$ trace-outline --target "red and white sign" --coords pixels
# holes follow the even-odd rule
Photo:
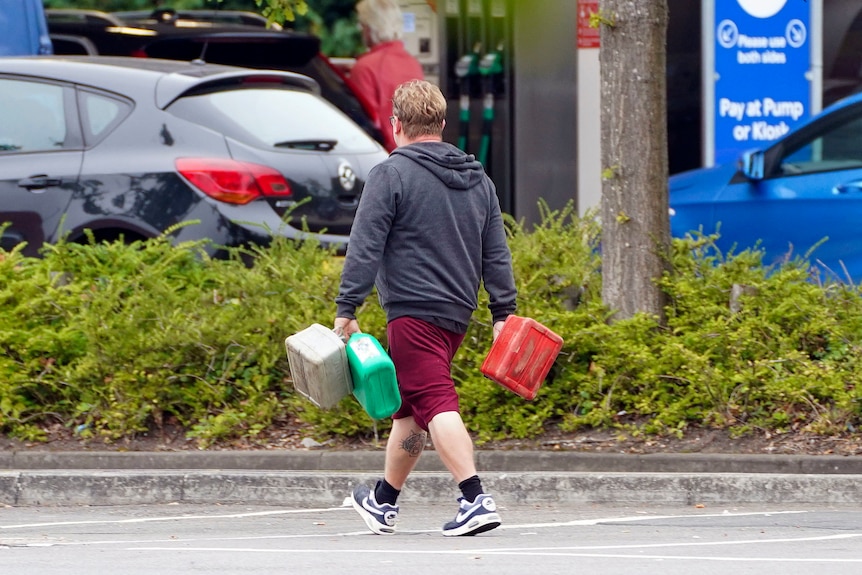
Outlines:
[[[594,13],[598,13],[598,9],[599,0],[578,0],[577,29],[577,48],[600,48],[600,34],[598,26],[594,28],[590,26],[590,16]]]

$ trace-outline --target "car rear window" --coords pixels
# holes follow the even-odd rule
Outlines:
[[[254,87],[201,94],[182,98],[169,107],[168,111],[177,116],[222,131],[228,136],[248,144],[268,148],[278,147],[288,149],[285,143],[294,142],[335,142],[332,151],[346,153],[371,153],[378,150],[378,144],[356,124],[330,103],[318,96],[307,92],[285,89]]]

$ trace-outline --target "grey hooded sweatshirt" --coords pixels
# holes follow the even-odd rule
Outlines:
[[[472,314],[478,307],[478,292],[482,281],[490,297],[489,309],[495,322],[504,320],[516,310],[516,293],[511,260],[499,204],[494,185],[478,161],[451,144],[433,141],[416,143],[396,148],[389,158],[371,170],[366,181],[351,232],[341,280],[340,292],[336,299],[338,317],[355,318],[355,310],[366,299],[374,285],[389,322],[403,316],[420,318],[454,331],[465,332]]]

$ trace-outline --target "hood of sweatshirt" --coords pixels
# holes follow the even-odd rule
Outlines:
[[[419,142],[396,148],[390,155],[398,155],[407,157],[426,168],[447,186],[453,189],[466,190],[476,185],[484,177],[484,170],[482,164],[476,160],[474,155],[466,153],[451,144],[444,142],[431,141],[429,142]]]

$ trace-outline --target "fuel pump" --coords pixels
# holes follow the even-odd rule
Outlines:
[[[441,61],[446,73],[441,75],[441,86],[448,103],[446,140],[463,150],[476,156],[495,183],[501,207],[506,213],[513,213],[512,181],[514,173],[512,128],[514,120],[512,112],[511,76],[515,54],[512,43],[514,22],[510,15],[513,6],[522,6],[520,0],[443,0],[436,3],[444,6],[443,19],[446,35],[443,41],[445,56]]]
[[[482,46],[478,42],[474,47],[472,52],[464,55],[455,64],[455,74],[458,79],[459,93],[459,126],[458,147],[462,150],[466,151],[468,144],[468,140],[471,117],[471,95],[474,89],[473,84],[480,74],[479,65],[479,54]]]
[[[503,61],[502,63],[504,45],[500,42],[495,50],[486,54],[479,63],[479,72],[482,78],[483,96],[483,114],[482,129],[478,159],[485,167],[487,172],[490,160],[491,137],[495,113],[495,95],[501,91],[502,87]]]

